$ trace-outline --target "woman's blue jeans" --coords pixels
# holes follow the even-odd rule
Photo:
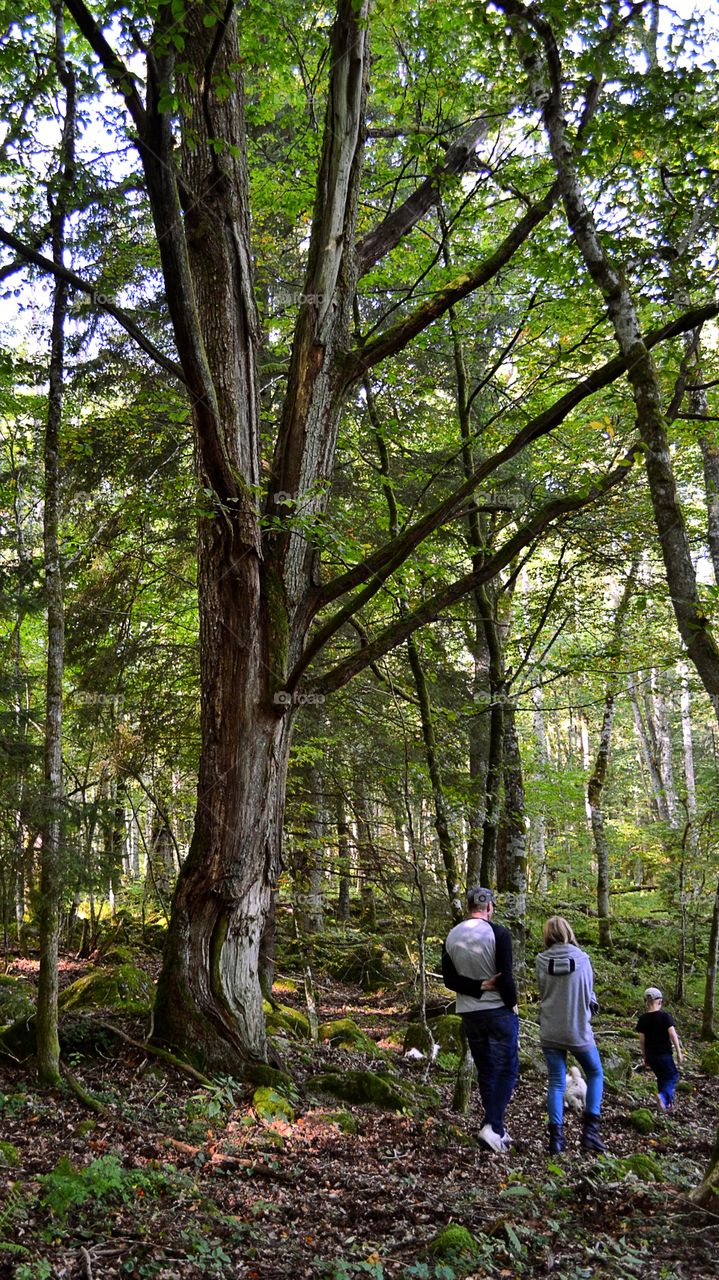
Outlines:
[[[550,1124],[563,1124],[563,1109],[566,1080],[566,1064],[567,1050],[542,1047],[548,1069],[547,1110]],[[588,1049],[571,1049],[572,1054],[582,1068],[586,1076],[587,1090],[585,1114],[599,1116],[603,1091],[603,1072],[600,1058],[596,1045]]]

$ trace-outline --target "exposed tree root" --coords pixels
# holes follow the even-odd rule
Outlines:
[[[101,1027],[109,1031],[122,1040],[145,1053],[155,1056],[196,1080],[205,1087],[212,1088],[214,1082],[209,1078],[182,1059],[168,1051],[144,1041],[137,1040],[112,1024],[103,1021],[97,1024]]]

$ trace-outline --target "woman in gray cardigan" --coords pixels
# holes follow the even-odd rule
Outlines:
[[[546,921],[543,937],[545,950],[537,956],[536,971],[541,1000],[540,1017],[540,1039],[548,1070],[547,1107],[549,1124],[550,1155],[564,1151],[563,1114],[567,1051],[571,1051],[586,1074],[587,1088],[581,1145],[584,1150],[598,1152],[605,1151],[599,1135],[599,1122],[603,1085],[603,1071],[591,1026],[591,1016],[598,1008],[593,989],[593,976],[589,956],[579,948],[572,928],[562,916],[554,915]]]

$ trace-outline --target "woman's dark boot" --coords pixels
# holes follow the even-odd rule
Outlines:
[[[562,1124],[550,1123],[548,1127],[549,1139],[549,1154],[554,1155],[564,1152],[565,1146]]]
[[[598,1154],[604,1153],[606,1149],[600,1138],[599,1131],[599,1116],[587,1114],[586,1112],[583,1117],[583,1131],[581,1141],[581,1147],[583,1151],[593,1152]]]

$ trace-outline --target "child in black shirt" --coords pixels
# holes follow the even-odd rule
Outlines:
[[[657,987],[648,987],[644,993],[645,1011],[638,1019],[636,1029],[639,1034],[640,1046],[645,1065],[651,1069],[657,1078],[659,1104],[663,1111],[672,1111],[675,1087],[679,1077],[679,1071],[674,1060],[673,1049],[679,1062],[683,1060],[681,1046],[672,1015],[663,1009],[663,995]]]

